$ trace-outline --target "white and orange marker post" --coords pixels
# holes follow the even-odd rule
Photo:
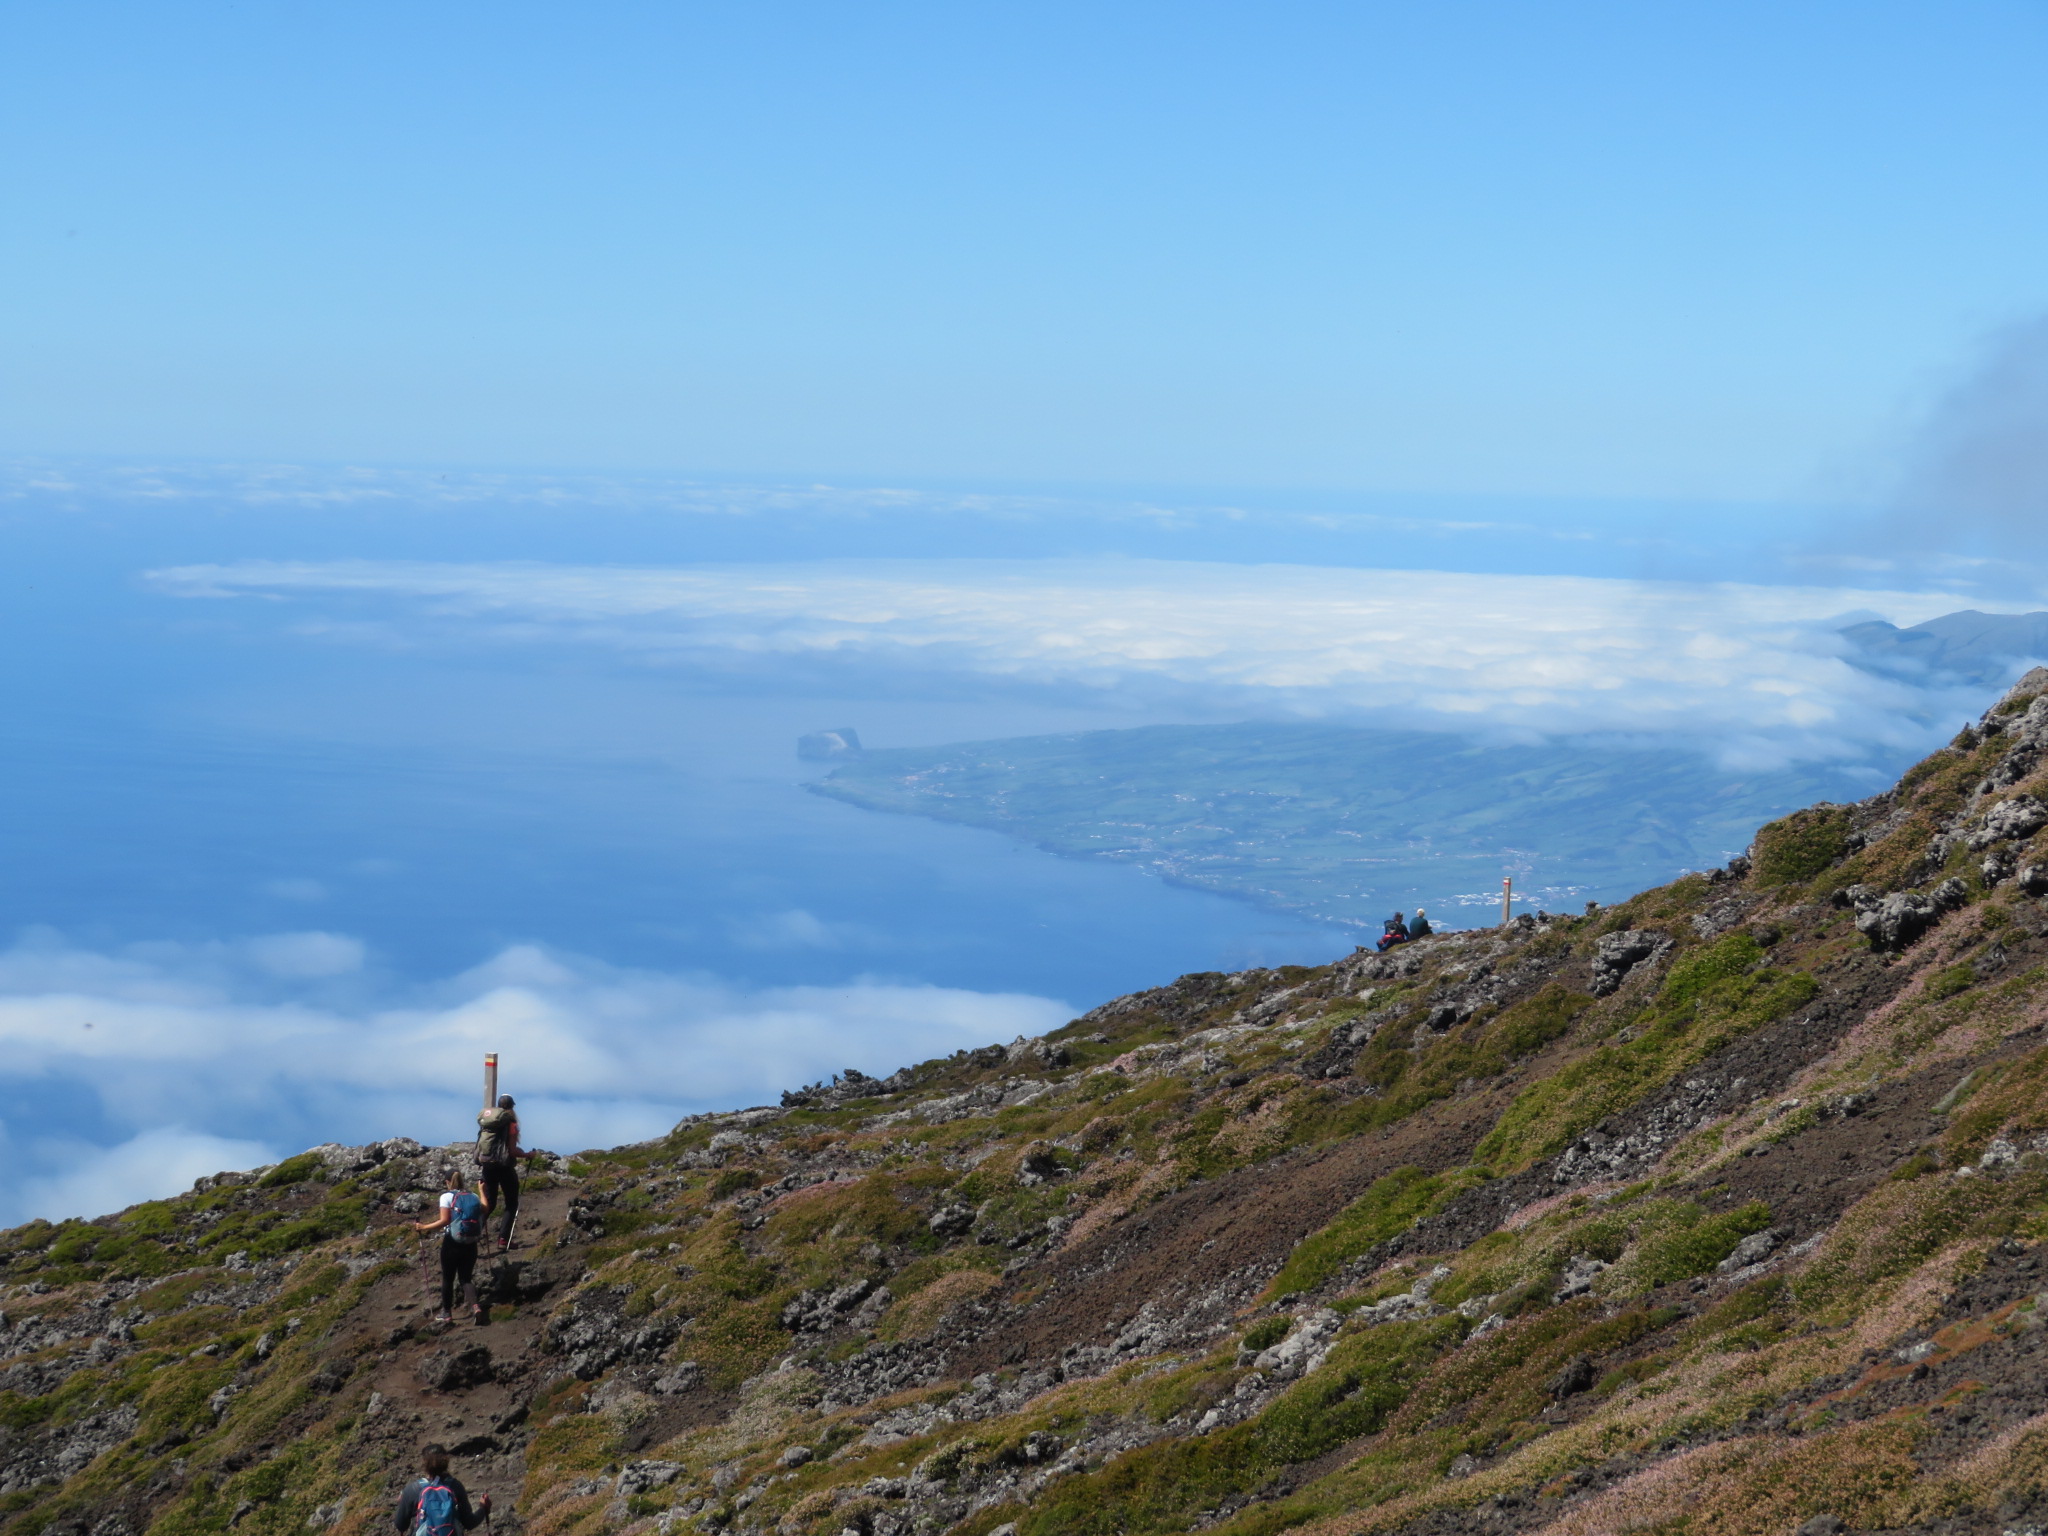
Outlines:
[[[483,1106],[487,1109],[495,1106],[498,1095],[498,1053],[487,1053],[484,1058],[484,1091]]]
[[[1506,926],[1511,918],[1512,892],[1512,876],[1503,876],[1503,883],[1501,917],[1501,925]],[[491,1060],[496,1061],[494,1056]]]

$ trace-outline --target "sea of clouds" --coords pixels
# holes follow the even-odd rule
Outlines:
[[[66,1096],[97,1105],[99,1136],[11,1138],[1,1147],[16,1175],[0,1191],[0,1222],[105,1211],[186,1188],[199,1175],[273,1162],[323,1138],[365,1141],[400,1134],[451,1142],[473,1133],[474,1102],[449,1086],[480,1081],[484,1051],[502,1053],[530,1143],[565,1152],[658,1136],[691,1110],[775,1101],[780,1090],[854,1066],[877,1076],[919,1059],[1059,1027],[1075,1010],[1057,999],[855,979],[845,985],[748,989],[711,977],[632,970],[531,945],[510,946],[478,966],[428,985],[403,985],[381,976],[357,939],[316,930],[205,944],[144,943],[108,950],[78,946],[52,931],[31,931],[0,955],[0,1071],[10,1096]]]
[[[903,686],[945,680],[1216,718],[1285,714],[1522,737],[1607,733],[1690,741],[1736,768],[1921,748],[1980,705],[1972,692],[1914,686],[1860,669],[1836,630],[1850,613],[1910,624],[1958,607],[1953,593],[1181,561],[1088,559],[804,562],[657,568],[404,562],[244,562],[159,569],[149,578],[160,592],[189,599],[296,600],[301,633],[360,643],[600,646],[641,660],[711,672],[887,675]]]

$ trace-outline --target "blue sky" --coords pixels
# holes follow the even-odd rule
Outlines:
[[[0,342],[0,446],[12,451],[615,467],[995,481],[1834,501],[1876,495],[1910,423],[1997,330],[2041,308],[2048,205],[2037,193],[2048,135],[2039,4],[1013,4],[149,5],[12,6],[0,21],[1,255],[11,299]]]

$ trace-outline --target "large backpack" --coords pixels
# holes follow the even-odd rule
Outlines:
[[[425,1480],[417,1496],[417,1520],[413,1536],[462,1536],[454,1490],[438,1477]]]
[[[479,1132],[475,1149],[475,1157],[479,1163],[502,1163],[511,1161],[510,1131],[516,1119],[513,1111],[501,1108],[492,1108],[481,1111],[478,1117]]]
[[[448,1237],[457,1243],[474,1244],[481,1239],[484,1215],[482,1203],[472,1192],[458,1192],[452,1206]]]

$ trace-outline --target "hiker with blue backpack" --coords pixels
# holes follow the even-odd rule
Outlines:
[[[487,1208],[481,1188],[476,1193],[463,1188],[460,1169],[452,1167],[448,1170],[445,1191],[440,1197],[438,1217],[431,1223],[413,1223],[414,1229],[422,1234],[444,1233],[440,1247],[441,1303],[436,1322],[451,1323],[455,1284],[460,1282],[474,1318],[480,1326],[486,1319],[475,1285],[474,1274]]]
[[[439,1443],[429,1443],[422,1448],[423,1476],[413,1479],[401,1494],[394,1516],[395,1529],[403,1536],[457,1536],[487,1520],[492,1504],[487,1493],[473,1511],[465,1486],[449,1473],[449,1452]]]

